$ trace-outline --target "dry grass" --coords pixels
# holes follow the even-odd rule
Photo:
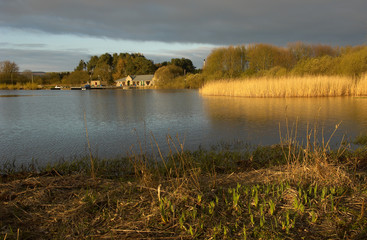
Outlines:
[[[352,187],[352,181],[351,176],[348,172],[348,166],[351,166],[355,164],[352,159],[342,162],[338,160],[349,150],[349,144],[343,144],[343,139],[340,139],[341,143],[338,150],[332,150],[329,145],[332,138],[338,129],[340,124],[337,124],[329,139],[324,138],[323,132],[321,132],[321,140],[318,140],[319,134],[316,125],[311,130],[307,127],[306,145],[304,146],[295,140],[297,137],[297,128],[293,131],[288,130],[287,136],[283,137],[281,135],[281,145],[284,155],[287,160],[286,173],[285,180],[292,182],[296,182],[303,185],[313,185],[317,184],[325,186],[345,186]]]
[[[124,182],[117,179],[112,180],[100,178],[92,179],[83,175],[51,176],[30,176],[0,184],[0,239],[175,239],[209,239],[213,236],[219,239],[244,239],[242,228],[246,226],[248,239],[288,238],[293,239],[301,238],[322,239],[330,237],[334,239],[366,237],[362,227],[367,221],[364,211],[366,193],[356,191],[346,194],[344,189],[337,186],[326,188],[319,184],[316,196],[316,186],[309,188],[301,188],[294,184],[286,184],[280,183],[287,174],[280,168],[275,168],[228,174],[218,174],[216,177],[217,187],[210,188],[207,181],[212,181],[212,177],[205,175],[200,176],[201,191],[185,183],[175,187],[171,183],[174,179],[150,182],[150,187],[143,186],[138,182]],[[275,212],[270,214],[270,204],[275,203]],[[242,197],[234,203],[235,192]],[[286,214],[290,215],[292,222],[286,223]],[[258,192],[258,197],[250,194],[254,191]],[[264,227],[260,225],[261,219],[265,221]],[[255,198],[259,200],[259,204],[254,205]],[[296,198],[300,205],[295,207]],[[312,213],[318,219],[312,220]],[[320,192],[326,190],[325,196]],[[249,220],[252,215],[254,223]],[[334,198],[334,203],[329,201]],[[300,210],[300,206],[306,208]],[[300,190],[303,195],[299,195]],[[280,226],[284,223],[285,227]]]
[[[333,152],[328,147],[328,141],[319,143],[311,140],[316,134],[316,130],[308,131],[306,148],[295,142],[296,136],[292,135],[292,131],[284,137],[279,145],[259,148],[247,155],[239,155],[228,153],[201,152],[193,153],[183,151],[183,144],[174,142],[172,138],[168,138],[173,154],[165,158],[160,153],[160,162],[151,162],[145,154],[134,154],[129,159],[136,176],[124,180],[119,178],[107,179],[96,170],[96,176],[90,177],[88,169],[83,172],[64,174],[54,169],[42,174],[27,172],[22,175],[3,175],[0,184],[0,239],[261,239],[363,239],[367,236],[365,206],[367,196],[366,173],[355,178],[355,168],[349,168],[353,163],[354,157],[365,162],[366,155],[348,155],[346,147]],[[275,163],[270,167],[265,167],[267,161]],[[228,163],[237,163],[235,171]],[[258,161],[263,168],[256,168]],[[285,160],[279,162],[279,156]],[[207,163],[213,164],[206,168]]]
[[[20,84],[22,83],[17,83],[13,85],[14,84],[0,84],[0,90],[18,90],[22,89],[27,90],[35,90],[40,89],[40,87],[39,85],[35,83],[32,83],[28,82],[30,83]]]
[[[325,97],[348,96],[367,96],[367,75],[365,74],[362,78],[356,81],[349,77],[333,76],[318,76],[296,77],[270,78],[265,77],[261,78],[215,81],[207,83],[200,89],[200,93],[204,95],[219,96],[248,97]]]

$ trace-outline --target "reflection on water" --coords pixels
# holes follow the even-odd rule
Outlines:
[[[12,97],[0,97],[0,161],[16,159],[19,163],[29,163],[34,157],[40,164],[58,160],[62,158],[69,159],[75,156],[88,155],[85,131],[84,111],[86,115],[89,137],[94,155],[108,158],[123,155],[132,150],[139,151],[139,141],[144,149],[151,149],[157,142],[162,151],[168,152],[167,138],[168,134],[174,138],[178,137],[185,146],[185,149],[194,150],[200,145],[208,147],[222,141],[227,142],[239,140],[254,144],[274,144],[279,142],[279,124],[282,134],[286,132],[286,118],[291,126],[298,120],[298,136],[305,136],[307,123],[313,125],[316,121],[324,131],[326,136],[334,130],[335,125],[343,121],[335,139],[340,139],[343,134],[353,137],[367,130],[367,98],[279,98],[273,99],[257,98],[202,97],[197,91],[187,90],[93,90],[89,91],[0,91],[0,96],[10,95],[17,96],[34,96],[30,98]]]
[[[242,98],[220,97],[204,97],[205,108],[211,121],[212,128],[216,128],[223,125],[234,126],[232,125],[241,126],[247,134],[247,141],[258,142],[264,144],[272,144],[276,138],[279,142],[280,129],[281,134],[285,134],[287,130],[287,123],[289,130],[297,127],[297,134],[301,136],[306,136],[306,132],[307,126],[312,127],[317,126],[319,131],[324,130],[326,136],[330,136],[337,124],[342,123],[338,129],[336,138],[340,137],[345,134],[349,136],[354,136],[361,132],[366,132],[367,128],[367,98],[340,97],[334,98]],[[334,140],[339,141],[339,139]]]
[[[36,95],[0,95],[0,97],[25,97],[34,96]]]
[[[327,121],[334,120],[339,121],[343,120],[360,122],[362,124],[367,122],[367,99],[342,97],[334,98],[247,98],[210,97],[205,97],[206,108],[210,116],[214,120],[225,119],[229,121],[245,121],[254,124],[266,124],[275,120],[280,120],[286,117],[290,120],[300,119],[302,121],[308,121],[315,119],[322,121]]]

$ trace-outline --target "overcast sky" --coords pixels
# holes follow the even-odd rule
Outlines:
[[[220,46],[255,43],[267,43],[285,47],[289,42],[302,41],[308,43],[316,43],[345,46],[367,44],[367,0],[169,0],[0,0],[0,61],[8,60],[16,62],[21,70],[29,69],[35,71],[72,71],[80,59],[89,60],[90,55],[99,55],[107,52],[112,53],[118,52],[142,53],[148,58],[158,62],[183,57],[191,59],[196,67],[201,68],[202,62],[213,48]]]

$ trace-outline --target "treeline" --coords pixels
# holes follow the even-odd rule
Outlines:
[[[297,76],[312,75],[336,75],[349,76],[357,78],[367,71],[367,46],[343,47],[333,47],[328,45],[312,44],[308,44],[300,42],[290,43],[285,47],[279,47],[267,44],[252,44],[248,45],[232,46],[214,49],[207,58],[203,70],[203,74],[206,80],[211,80],[227,78],[252,77],[268,76],[271,77],[279,77],[289,75]]]
[[[192,73],[196,70],[191,60],[183,58],[175,58],[170,61],[156,64],[151,60],[146,58],[143,54],[137,53],[130,54],[128,53],[116,53],[112,54],[106,53],[99,56],[92,56],[88,61],[80,60],[78,65],[70,75],[63,79],[63,84],[77,84],[85,82],[89,80],[100,80],[108,85],[114,85],[114,80],[120,79],[129,75],[138,75],[155,74],[155,72],[161,68],[169,68],[176,67],[176,70],[179,72],[178,77],[187,73]],[[159,81],[157,81],[158,85]]]
[[[174,58],[167,62],[156,63],[139,53],[115,53],[111,54],[107,53],[97,56],[93,56],[87,61],[82,59],[72,72],[58,73],[48,73],[41,75],[35,75],[28,69],[19,74],[19,68],[14,62],[6,61],[0,62],[0,84],[24,84],[30,82],[42,85],[62,84],[67,85],[80,85],[92,80],[101,80],[103,84],[114,85],[115,80],[131,75],[137,75],[154,74],[154,85],[159,88],[200,88],[207,81],[219,79],[255,77],[272,77],[318,75],[331,76],[337,75],[358,78],[367,72],[367,46],[349,46],[343,47],[297,42],[288,44],[285,48],[267,44],[254,44],[225,47],[214,49],[206,59],[203,70],[196,70],[191,60],[184,58]]]
[[[194,86],[193,76],[187,81],[181,76],[188,76],[193,74],[197,71],[190,59],[182,58],[174,58],[169,61],[155,64],[152,60],[146,58],[143,54],[137,53],[116,53],[112,54],[106,53],[99,56],[93,56],[87,61],[82,59],[72,72],[35,74],[29,69],[19,73],[19,68],[16,63],[8,61],[0,62],[0,84],[7,85],[25,84],[31,82],[40,85],[55,85],[59,84],[68,85],[77,85],[84,84],[91,80],[100,80],[107,85],[114,85],[114,80],[120,79],[129,75],[137,75],[154,74],[159,70],[158,72],[156,84],[163,87],[169,86],[177,88],[178,87]],[[172,77],[172,70],[174,77],[166,81],[167,78]]]
[[[31,83],[38,85],[42,85],[59,84],[65,76],[67,76],[70,74],[68,72],[58,73],[53,72],[47,73],[35,73],[30,70],[25,70],[19,73],[19,66],[14,62],[8,61],[0,61],[0,83],[4,86],[9,85],[18,85],[18,88],[23,85]]]

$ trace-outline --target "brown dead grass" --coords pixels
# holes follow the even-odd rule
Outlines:
[[[185,181],[175,189],[172,180],[158,183],[151,182],[149,187],[140,184],[115,180],[97,178],[94,180],[89,177],[77,174],[64,176],[29,176],[22,179],[12,179],[0,184],[0,239],[4,238],[9,239],[16,238],[16,231],[20,230],[20,239],[83,239],[87,238],[110,239],[173,239],[180,238],[184,239],[189,237],[176,232],[175,228],[171,229],[164,226],[156,225],[160,217],[157,204],[158,190],[162,196],[166,195],[179,201],[183,196],[189,197],[197,192]],[[208,176],[202,176],[200,182],[203,187],[202,191],[210,191],[210,188],[218,186],[225,187],[234,186],[238,183],[245,184],[254,184],[272,181],[283,174],[279,169],[268,169],[225,175],[218,175],[215,180]],[[211,183],[215,181],[215,185],[206,185],[211,179]]]
[[[253,185],[261,183],[271,183],[284,181],[289,174],[286,168],[276,167],[274,168],[211,176],[201,176],[199,180],[201,188],[198,192],[189,182],[180,180],[181,185],[172,184],[175,179],[158,182],[150,182],[149,186],[143,185],[139,182],[123,182],[117,179],[113,180],[98,178],[93,179],[84,175],[50,176],[28,176],[22,179],[10,179],[0,184],[0,239],[17,239],[17,231],[19,231],[20,239],[158,239],[186,239],[191,237],[185,233],[180,232],[176,225],[164,224],[160,223],[160,214],[157,202],[160,197],[164,195],[171,199],[179,206],[182,199],[195,198],[199,192],[209,193],[218,187],[225,188],[233,187],[238,183],[245,185]],[[364,202],[363,195],[350,197],[350,206],[360,208]],[[288,200],[290,206],[296,194],[295,190],[289,189]]]

